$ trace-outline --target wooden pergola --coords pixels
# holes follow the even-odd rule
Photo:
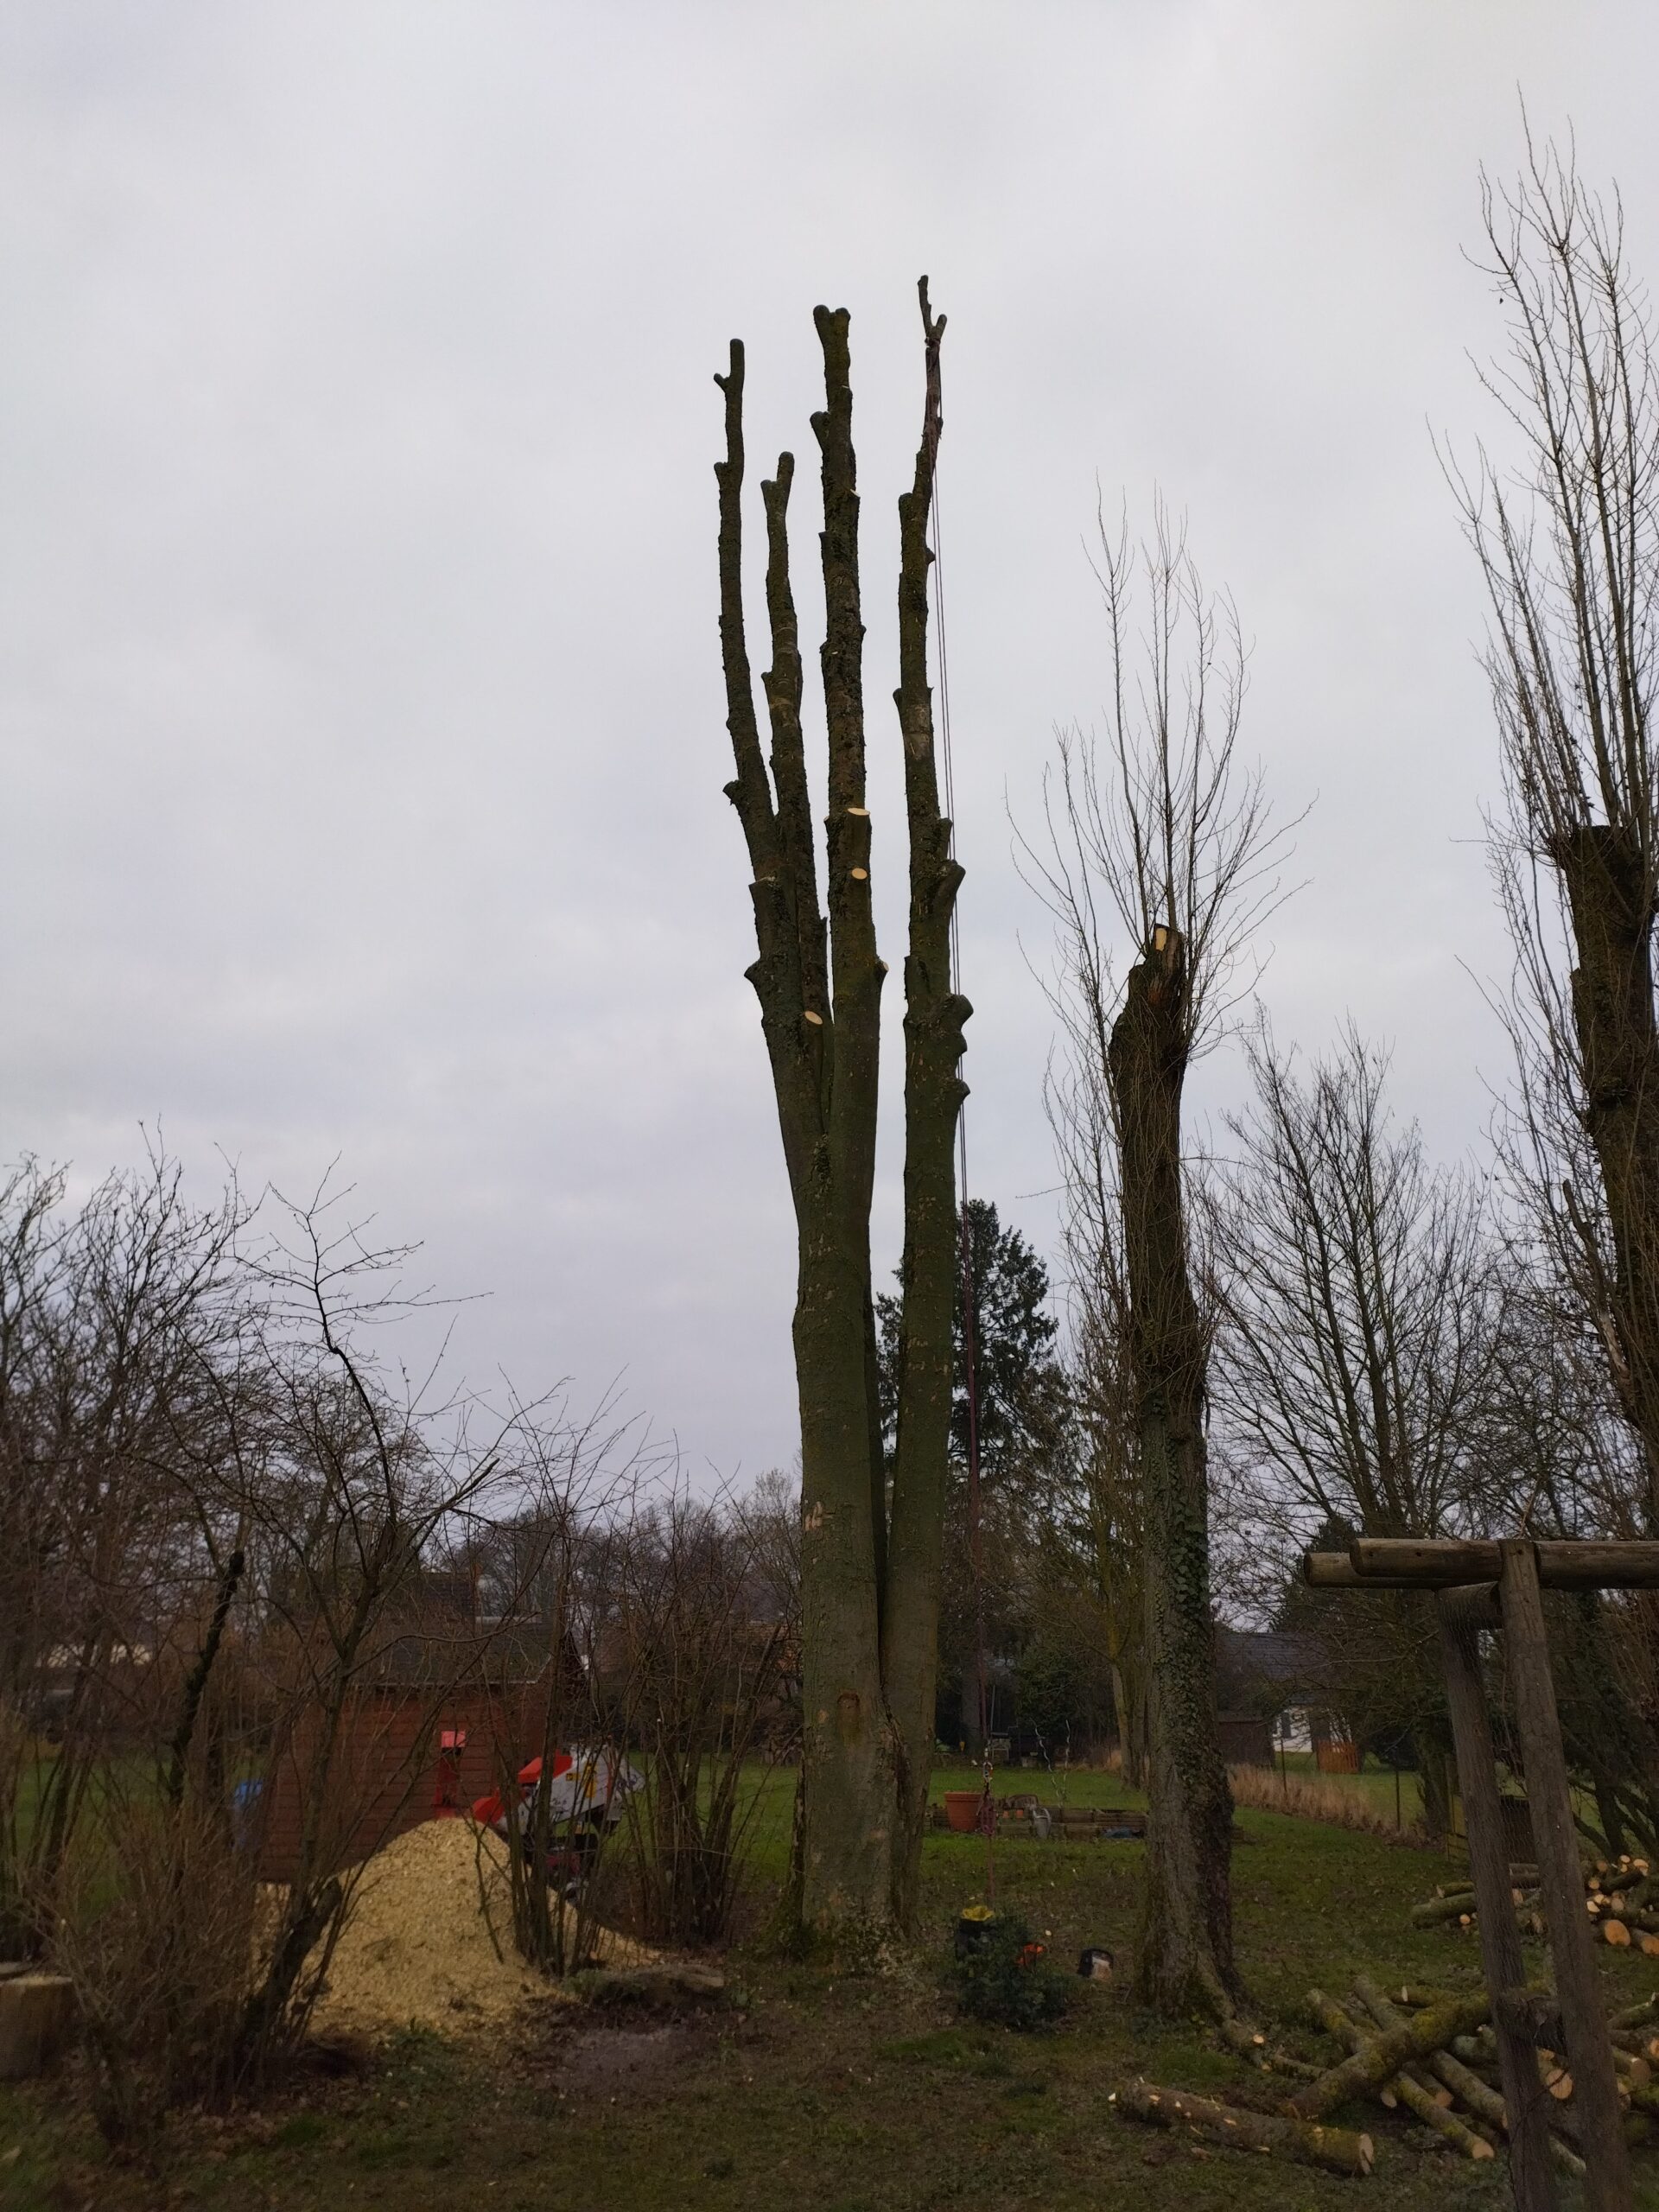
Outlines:
[[[1659,1541],[1429,1541],[1359,1538],[1344,1553],[1308,1552],[1303,1566],[1307,1584],[1319,1590],[1427,1589],[1435,1593],[1457,1769],[1465,1822],[1484,1969],[1489,1990],[1507,2114],[1513,2195],[1520,2212],[1553,2212],[1557,2202],[1536,2053],[1541,2044],[1567,2053],[1580,2124],[1585,2203],[1593,2212],[1632,2212],[1632,2185],[1611,2044],[1585,1904],[1578,1839],[1549,1661],[1541,1590],[1659,1589]],[[1510,1872],[1478,1639],[1482,1631],[1503,1632],[1554,1974],[1554,1994],[1527,1987]]]

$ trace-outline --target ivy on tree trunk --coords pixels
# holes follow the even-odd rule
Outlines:
[[[1182,1190],[1181,1107],[1191,1032],[1185,946],[1179,931],[1160,927],[1130,972],[1107,1055],[1121,1133],[1122,1206],[1131,1361],[1140,1438],[1145,1554],[1147,1707],[1149,1801],[1147,1890],[1136,1973],[1141,1998],[1162,2012],[1229,2012],[1236,1988],[1230,1906],[1231,1797],[1218,1745],[1209,1557],[1207,1462],[1203,1411],[1210,1337],[1192,1287]]]

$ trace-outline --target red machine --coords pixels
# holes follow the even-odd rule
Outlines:
[[[511,1815],[499,1789],[474,1802],[474,1819],[505,1837],[514,1820],[521,1835],[530,1830],[540,1795],[546,1794],[547,1873],[563,1885],[565,1897],[574,1898],[592,1870],[606,1833],[623,1818],[626,1796],[642,1785],[642,1777],[632,1768],[603,1751],[578,1747],[554,1753],[549,1772],[540,1757],[529,1761],[518,1773],[518,1801]]]
[[[498,1789],[474,1802],[472,1810],[474,1821],[505,1834],[505,1809],[501,1792]],[[537,1756],[519,1770],[517,1779],[520,1787],[520,1819],[524,1818],[536,1786],[542,1776],[543,1761]],[[569,1771],[575,1764],[569,1753],[556,1751],[553,1759],[553,1777],[556,1777]]]

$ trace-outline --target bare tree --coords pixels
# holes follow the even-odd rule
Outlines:
[[[1185,543],[1160,505],[1151,540],[1132,555],[1126,528],[1101,533],[1098,571],[1108,620],[1112,684],[1103,741],[1063,733],[1048,785],[1045,849],[1025,847],[1034,880],[1058,920],[1059,967],[1052,994],[1077,1065],[1089,1068],[1109,1112],[1113,1146],[1108,1160],[1122,1240],[1128,1371],[1133,1380],[1144,1563],[1150,1821],[1146,1906],[1136,1977],[1142,1998],[1164,2012],[1229,2011],[1236,1989],[1230,1882],[1231,1807],[1217,1736],[1205,1401],[1215,1310],[1205,1267],[1195,1263],[1190,1155],[1183,1141],[1182,1098],[1192,1059],[1213,1040],[1240,988],[1250,931],[1279,895],[1269,872],[1275,846],[1258,774],[1243,770],[1236,756],[1243,687],[1243,645],[1231,607],[1206,596]],[[1112,945],[1120,930],[1135,952],[1119,993]],[[1146,596],[1135,636],[1137,576]]]
[[[1430,1537],[1470,1531],[1483,1516],[1484,1421],[1501,1345],[1502,1268],[1478,1180],[1429,1166],[1417,1125],[1395,1126],[1386,1103],[1387,1058],[1349,1027],[1335,1052],[1300,1078],[1264,1026],[1248,1048],[1256,1102],[1229,1123],[1237,1146],[1227,1219],[1231,1255],[1220,1379],[1227,1416],[1255,1467],[1278,1474],[1312,1520],[1343,1520],[1364,1535]]]
[[[0,1765],[0,1934],[18,1941],[50,1915],[53,1885],[111,1743],[149,1719],[142,1708],[166,1624],[188,1609],[201,1585],[198,1516],[182,1459],[218,1451],[223,1424],[203,1367],[233,1343],[246,1304],[234,1249],[247,1212],[234,1188],[205,1211],[187,1202],[177,1164],[156,1151],[141,1173],[105,1178],[75,1211],[65,1211],[63,1176],[26,1161],[0,1191],[0,1707],[10,1713],[15,1757]]]
[[[1659,1028],[1656,1027],[1652,961],[1659,840],[1650,715],[1659,623],[1659,402],[1649,307],[1625,261],[1621,205],[1597,197],[1579,177],[1573,155],[1530,143],[1525,169],[1513,189],[1482,181],[1487,267],[1509,325],[1510,354],[1483,378],[1520,445],[1520,465],[1512,473],[1483,450],[1472,478],[1451,471],[1493,615],[1487,659],[1502,747],[1503,804],[1489,825],[1495,875],[1516,955],[1508,1014],[1519,1079],[1503,1149],[1560,1267],[1593,1320],[1624,1413],[1644,1446],[1647,1524],[1659,1521]]]
[[[658,1939],[707,1944],[727,1936],[739,1894],[755,1815],[766,1798],[753,1771],[797,1747],[783,1669],[793,1624],[768,1602],[762,1521],[727,1497],[697,1501],[677,1488],[633,1519],[623,1548],[614,1658],[624,1677],[628,1739],[639,1747],[645,1786],[627,1802],[645,1930]]]
[[[465,1554],[490,1603],[494,1627],[507,1647],[536,1655],[542,1686],[531,1739],[522,1740],[515,1713],[503,1712],[493,1746],[506,1846],[506,1884],[513,1941],[524,1961],[545,1974],[564,1976],[591,1963],[599,1915],[609,1888],[614,1855],[607,1847],[620,1826],[620,1805],[613,1802],[640,1713],[635,1676],[616,1662],[629,1592],[632,1534],[645,1499],[673,1476],[675,1461],[638,1421],[619,1417],[608,1398],[587,1420],[573,1421],[512,1397],[506,1516],[479,1522],[470,1516]],[[557,1812],[547,1779],[557,1772],[559,1752],[580,1761],[569,1812]],[[530,1752],[538,1762],[543,1785],[525,1794],[519,1780]]]
[[[1270,1556],[1334,1528],[1352,1535],[1426,1537],[1487,1533],[1496,1503],[1490,1452],[1508,1304],[1501,1250],[1478,1180],[1429,1165],[1417,1125],[1395,1125],[1386,1101],[1387,1058],[1349,1026],[1333,1052],[1299,1076],[1263,1023],[1248,1048],[1255,1103],[1229,1122],[1236,1144],[1225,1213],[1230,1259],[1215,1388],[1228,1463]],[[1364,1732],[1412,1736],[1420,1756],[1428,1827],[1442,1834],[1449,1815],[1445,1764],[1449,1754],[1436,1624],[1413,1592],[1401,1592],[1345,1613],[1338,1638],[1350,1713]]]
[[[821,903],[801,723],[802,668],[786,539],[792,455],[764,486],[772,665],[764,679],[772,738],[769,769],[756,721],[742,602],[743,347],[734,340],[725,377],[727,456],[719,465],[721,638],[736,779],[728,786],[748,846],[758,957],[747,973],[759,997],[798,1228],[798,1271],[793,1343],[802,1425],[803,1923],[815,1936],[852,1940],[913,1919],[933,1728],[940,1554],[950,1405],[956,1215],[953,1152],[968,1004],[952,988],[950,922],[961,876],[939,804],[927,654],[928,521],[941,419],[939,351],[944,319],[931,316],[923,281],[927,396],[912,486],[899,499],[899,690],[911,871],[906,998],[904,1306],[898,1432],[889,1497],[883,1470],[869,1235],[877,1118],[880,995],[886,969],[876,950],[870,881],[872,830],[866,794],[858,518],[847,311],[815,311],[825,367],[826,409],[812,419],[823,456],[823,569],[828,620],[821,661],[829,747],[826,902]]]

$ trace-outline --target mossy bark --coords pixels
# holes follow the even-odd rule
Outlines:
[[[1192,1290],[1182,1185],[1181,1109],[1190,1030],[1185,947],[1178,931],[1166,927],[1132,969],[1109,1046],[1109,1070],[1118,1121],[1132,1371],[1136,1392],[1144,1513],[1148,1821],[1146,1897],[1135,1970],[1140,1999],[1166,2015],[1226,2012],[1236,1990],[1230,1901],[1231,1800],[1218,1741],[1210,1568],[1205,1394],[1210,1337]]]

